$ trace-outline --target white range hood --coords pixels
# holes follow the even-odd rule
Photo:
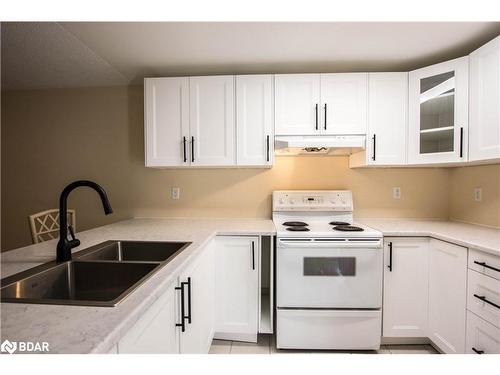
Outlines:
[[[344,155],[349,155],[361,151],[365,149],[366,139],[365,135],[353,135],[331,136],[320,135],[316,136],[275,136],[275,155],[331,155],[335,156]]]

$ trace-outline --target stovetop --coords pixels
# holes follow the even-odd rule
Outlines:
[[[361,237],[380,238],[382,237],[382,233],[364,225],[354,222],[348,222],[353,226],[362,229],[361,231],[347,231],[335,230],[335,225],[328,224],[335,220],[321,220],[303,217],[301,220],[288,220],[275,217],[274,221],[277,231],[277,235],[280,237],[329,237],[333,238],[346,237]],[[301,221],[308,224],[305,226],[294,226],[282,225],[287,221]],[[302,228],[307,229],[308,230],[299,230]]]
[[[354,209],[352,192],[347,190],[321,190],[315,191],[294,190],[290,191],[273,191],[273,219],[279,237],[326,238],[350,238],[354,237],[369,238],[382,238],[382,233],[354,221],[353,214]]]

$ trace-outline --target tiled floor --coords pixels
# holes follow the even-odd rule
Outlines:
[[[382,346],[380,350],[376,351],[358,351],[354,352],[344,351],[313,351],[291,350],[277,350],[275,344],[275,337],[272,335],[258,335],[258,343],[246,343],[234,341],[218,340],[213,340],[210,350],[210,354],[279,354],[286,353],[291,354],[300,353],[305,354],[310,353],[319,354],[323,353],[332,354],[350,354],[354,353],[361,354],[439,354],[431,345],[390,345]]]

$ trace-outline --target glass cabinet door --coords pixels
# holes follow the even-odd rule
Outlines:
[[[466,57],[454,60],[410,72],[409,85],[410,94],[409,99],[409,152],[408,159],[410,164],[457,162],[466,160],[466,135],[468,120],[468,61]]]

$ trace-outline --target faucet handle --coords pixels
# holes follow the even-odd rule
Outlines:
[[[70,233],[70,236],[72,240],[75,240],[75,234],[72,226],[70,225],[69,224],[68,229]]]

